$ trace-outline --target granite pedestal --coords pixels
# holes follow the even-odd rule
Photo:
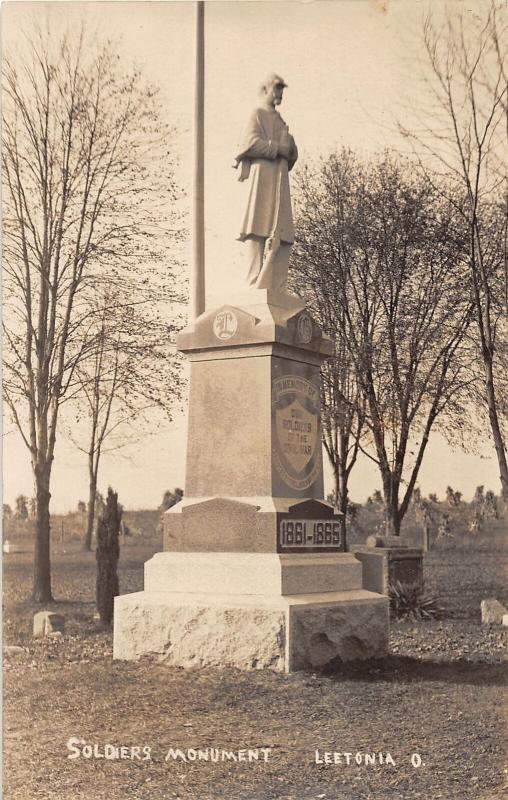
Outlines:
[[[337,659],[342,661],[380,656],[386,652],[388,636],[388,598],[362,588],[362,564],[344,549],[343,518],[324,500],[320,416],[320,366],[332,348],[299,299],[291,294],[249,289],[202,315],[179,336],[178,346],[191,360],[186,492],[184,500],[169,510],[165,517],[164,549],[145,565],[145,591],[115,598],[114,658],[135,659],[150,653],[176,666],[234,666],[246,669],[267,668],[283,671],[318,667]]]

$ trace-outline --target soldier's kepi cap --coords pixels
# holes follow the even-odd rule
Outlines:
[[[269,86],[275,84],[279,84],[284,88],[288,88],[287,84],[282,77],[275,73],[270,73],[261,85],[265,86]]]

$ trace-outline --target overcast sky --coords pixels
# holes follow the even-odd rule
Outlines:
[[[206,154],[206,232],[207,296],[220,294],[222,287],[240,285],[242,245],[235,241],[244,197],[231,165],[239,135],[248,114],[256,102],[257,87],[266,74],[276,71],[289,83],[280,110],[298,144],[300,158],[326,153],[344,144],[366,155],[387,147],[404,148],[396,133],[395,119],[407,119],[421,95],[418,60],[418,33],[425,4],[406,0],[328,0],[324,2],[237,2],[208,2],[206,6]],[[179,127],[180,180],[190,190],[192,147],[194,3],[161,2],[3,3],[3,48],[15,47],[34,17],[46,16],[55,30],[76,25],[82,17],[98,35],[119,38],[125,61],[138,63],[147,77],[161,86],[160,101],[163,115]],[[104,456],[99,483],[102,490],[112,483],[127,508],[156,507],[165,489],[184,485],[185,419],[180,417],[171,427],[121,456]],[[477,456],[451,451],[437,435],[433,437],[418,481],[423,491],[443,495],[448,484],[470,496],[479,482],[498,491],[497,465],[489,444]],[[52,485],[52,511],[66,511],[87,497],[87,472],[80,454],[61,437],[57,446]],[[12,504],[18,493],[33,495],[29,457],[9,423],[4,429],[4,501]],[[362,502],[380,483],[376,467],[368,462],[359,464],[351,478],[351,499]],[[482,0],[459,3],[473,13],[486,3]],[[442,12],[440,0],[432,0],[434,13]]]

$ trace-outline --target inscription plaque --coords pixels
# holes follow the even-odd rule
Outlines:
[[[287,486],[302,491],[309,488],[320,475],[319,395],[317,387],[309,381],[296,375],[287,375],[275,379],[272,388],[275,411],[275,420],[276,440],[274,450],[274,465],[279,475]]]
[[[339,546],[341,542],[341,526],[340,522],[333,522],[328,520],[296,519],[294,520],[281,520],[279,527],[279,540],[281,548],[290,547],[306,548],[307,547],[322,547]]]
[[[322,518],[285,516],[281,515],[278,519],[277,532],[277,551],[281,553],[286,552],[296,553],[305,551],[316,552],[326,551],[331,552],[345,551],[345,543],[343,519],[339,517]]]

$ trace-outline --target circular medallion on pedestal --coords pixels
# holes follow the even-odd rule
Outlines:
[[[216,314],[213,324],[213,332],[216,337],[221,340],[226,340],[233,337],[237,330],[238,324],[238,319],[232,310],[223,310]]]
[[[299,315],[297,322],[297,328],[296,333],[298,341],[304,344],[307,344],[311,342],[313,333],[313,323],[309,313],[304,312]]]

